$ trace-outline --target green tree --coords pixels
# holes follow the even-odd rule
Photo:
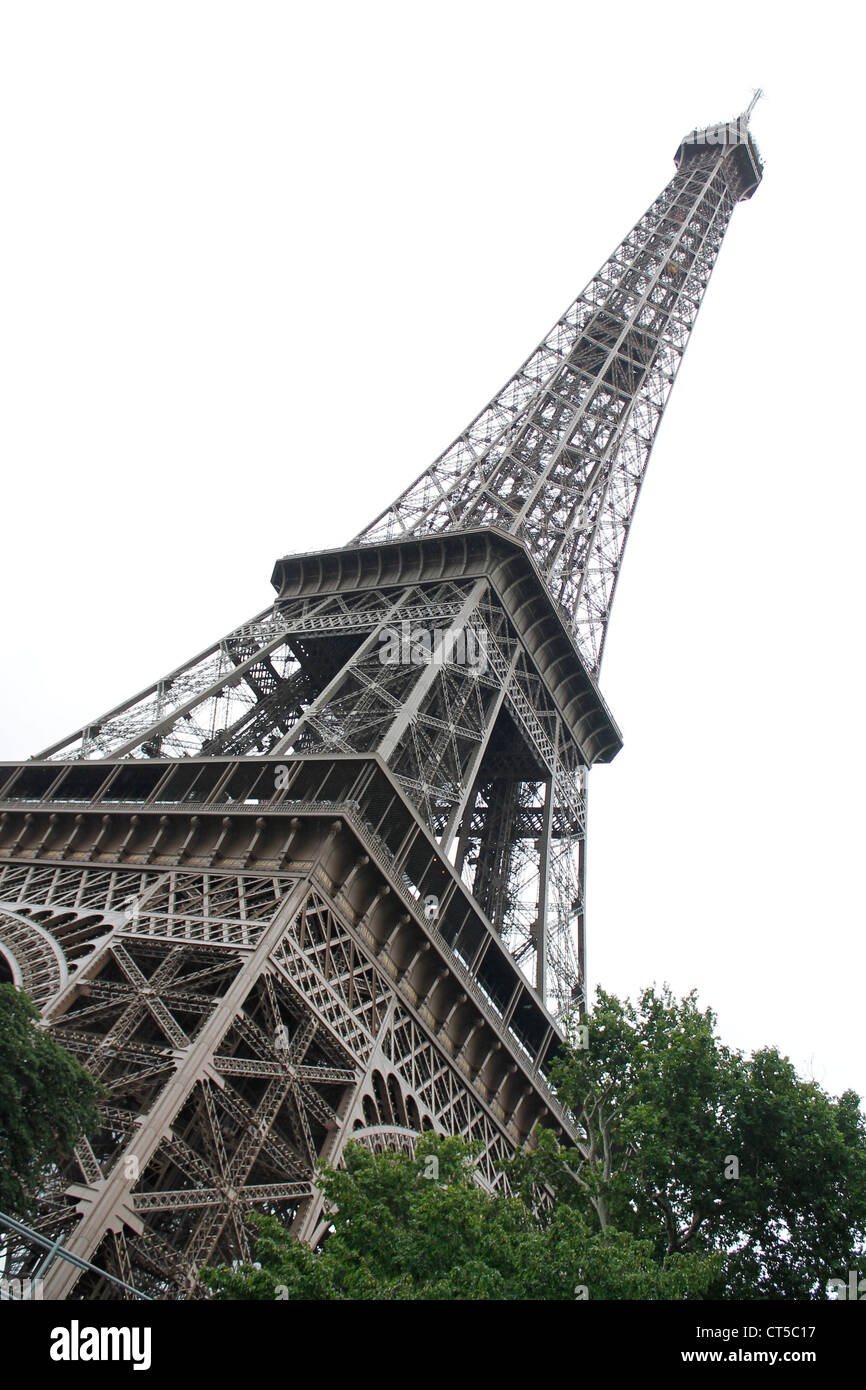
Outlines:
[[[319,1179],[332,1209],[333,1230],[318,1253],[299,1244],[273,1216],[248,1218],[257,1230],[256,1266],[202,1270],[202,1279],[221,1299],[384,1300],[471,1300],[663,1299],[704,1296],[714,1275],[714,1262],[690,1255],[658,1260],[651,1243],[622,1232],[593,1230],[583,1214],[565,1203],[542,1216],[520,1198],[486,1190],[473,1178],[474,1152],[463,1140],[426,1134],[419,1140],[415,1157],[399,1152],[372,1154],[355,1143],[347,1146],[342,1170],[326,1168]]]
[[[816,1083],[800,1079],[789,1060],[767,1047],[748,1059],[720,1043],[712,1010],[699,1010],[694,994],[677,1001],[668,990],[647,989],[634,1004],[599,991],[594,1012],[571,1030],[572,1043],[555,1066],[553,1080],[561,1099],[575,1117],[581,1137],[576,1150],[560,1148],[548,1134],[534,1153],[518,1157],[514,1177],[525,1192],[549,1185],[561,1203],[594,1218],[601,1232],[614,1228],[651,1243],[657,1259],[688,1253],[719,1255],[722,1269],[711,1294],[731,1298],[822,1298],[827,1280],[855,1267],[866,1237],[866,1127],[854,1092],[833,1100]]]
[[[0,1209],[14,1215],[24,1215],[48,1168],[69,1155],[79,1139],[98,1124],[98,1100],[102,1090],[86,1070],[38,1024],[38,1012],[28,997],[9,983],[0,985]]]

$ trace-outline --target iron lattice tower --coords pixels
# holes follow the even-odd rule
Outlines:
[[[536,1123],[571,1132],[544,1075],[561,1038],[556,1015],[584,997],[584,887],[587,769],[616,755],[622,739],[596,685],[614,591],[651,448],[735,204],[752,196],[763,172],[746,113],[731,124],[692,132],[678,147],[673,178],[526,362],[452,446],[347,546],[277,561],[274,604],[134,697],[25,763],[3,764],[0,818],[0,955],[13,979],[39,1000],[48,1026],[110,1089],[102,1131],[55,1174],[42,1202],[41,1232],[156,1297],[194,1296],[200,1266],[249,1256],[245,1209],[274,1210],[308,1241],[327,1229],[312,1174],[353,1136],[371,1145],[409,1145],[427,1127],[482,1140],[479,1181],[498,1183],[498,1160],[529,1138]],[[49,1297],[111,1297],[113,1287],[92,1273],[58,1262],[47,1276]],[[25,1276],[37,1258],[21,1243],[11,1262]]]

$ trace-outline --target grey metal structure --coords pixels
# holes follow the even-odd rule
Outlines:
[[[40,1233],[153,1297],[195,1296],[200,1266],[249,1256],[245,1209],[277,1211],[303,1239],[317,1241],[328,1225],[312,1176],[319,1161],[336,1161],[351,1136],[373,1146],[410,1145],[424,1127],[481,1139],[480,1182],[499,1183],[498,1162],[542,1124],[571,1132],[544,1075],[561,1038],[556,1016],[584,998],[584,896],[587,770],[617,754],[622,739],[596,685],[612,599],[650,450],[734,206],[754,193],[763,172],[746,113],[731,124],[693,132],[678,146],[674,177],[523,366],[452,446],[348,546],[277,561],[275,604],[139,694],[25,763],[0,766],[0,953],[12,978],[39,999],[48,1026],[112,1091],[99,1141],[82,1145],[45,1194]],[[66,1261],[51,1272],[47,1297],[114,1297],[111,1283]]]

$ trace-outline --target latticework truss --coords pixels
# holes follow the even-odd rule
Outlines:
[[[357,539],[384,540],[433,531],[495,526],[521,539],[535,558],[553,596],[566,615],[577,646],[593,675],[599,670],[614,590],[631,521],[652,445],[736,201],[750,190],[728,145],[690,144],[675,176],[529,358],[461,436]]]
[[[20,843],[18,860],[0,869],[0,949],[7,960],[26,962],[51,942],[55,975],[42,981],[46,1020],[55,1035],[108,1089],[101,1130],[51,1176],[34,1223],[37,1231],[152,1297],[196,1296],[201,1266],[251,1257],[245,1211],[271,1211],[313,1241],[328,1227],[313,1181],[320,1162],[337,1160],[350,1137],[375,1148],[408,1141],[428,1128],[479,1142],[479,1180],[488,1187],[501,1183],[501,1161],[544,1112],[547,1122],[562,1120],[535,1067],[554,1036],[541,1018],[534,1059],[529,1056],[525,1026],[513,1031],[520,998],[499,1006],[478,968],[472,983],[457,939],[449,947],[434,926],[422,933],[419,896],[407,867],[400,901],[340,824],[286,817],[278,869],[226,869],[93,867],[101,817],[94,817],[74,862],[45,864]],[[54,1266],[45,1296],[116,1297],[107,1281],[67,1264]],[[7,1253],[7,1268],[26,1278],[38,1258],[23,1241]],[[246,817],[229,859],[250,858],[247,847],[261,832],[258,818]],[[213,860],[224,818],[197,818],[209,851],[190,858]],[[129,859],[148,857],[128,844]]]

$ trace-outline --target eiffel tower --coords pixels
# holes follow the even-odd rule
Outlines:
[[[586,787],[589,768],[616,756],[622,738],[597,684],[616,581],[652,445],[734,207],[758,188],[763,165],[747,124],[752,107],[731,123],[693,131],[680,143],[669,183],[513,377],[459,437],[389,508],[344,547],[277,560],[273,604],[154,684],[26,762],[0,764],[0,964],[41,1006],[46,1026],[108,1089],[100,1131],[52,1174],[33,1222],[39,1234],[74,1258],[55,1259],[45,1274],[46,1298],[117,1298],[117,1279],[152,1298],[198,1298],[201,1266],[252,1258],[246,1212],[269,1211],[314,1245],[329,1225],[313,1176],[320,1162],[338,1163],[346,1141],[408,1149],[429,1128],[479,1141],[478,1181],[496,1189],[503,1158],[531,1140],[539,1122],[568,1137],[574,1134],[545,1077],[560,1043],[563,1011],[584,1004]],[[44,1257],[21,1239],[7,1273],[31,1275]]]

